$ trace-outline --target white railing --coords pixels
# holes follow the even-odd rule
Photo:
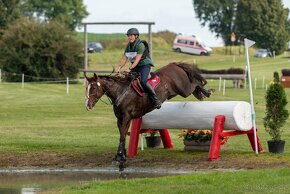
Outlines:
[[[69,86],[70,82],[75,82],[80,80],[76,79],[70,79],[69,77],[63,78],[49,78],[39,77],[22,74],[7,72],[0,69],[0,82],[1,84],[5,84],[7,82],[2,82],[2,79],[5,75],[5,77],[10,76],[21,76],[21,82],[9,82],[10,83],[18,84],[20,83],[22,89],[24,88],[26,84],[49,84],[58,83],[62,83],[66,84],[66,94],[69,94]],[[25,78],[33,78],[41,81],[25,81]]]

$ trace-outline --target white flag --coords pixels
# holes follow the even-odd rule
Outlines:
[[[249,48],[257,42],[255,42],[253,41],[245,38],[244,41],[245,47],[248,48]]]

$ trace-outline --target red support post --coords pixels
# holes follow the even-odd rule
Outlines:
[[[225,120],[225,116],[223,115],[218,115],[215,117],[214,128],[212,134],[212,138],[209,152],[208,159],[208,160],[212,161],[213,160],[217,160],[219,157],[219,153],[221,144],[221,140],[220,135],[222,133],[224,125]]]
[[[164,148],[166,148],[173,149],[173,145],[168,129],[164,129],[162,130],[158,130],[160,134]]]
[[[248,138],[250,142],[251,146],[253,150],[254,152],[255,150],[255,141],[254,136],[255,138],[254,134],[254,130],[253,132],[254,129],[251,129],[251,133],[247,133]],[[257,138],[257,148],[259,153],[263,151],[260,142],[258,135],[256,136]]]
[[[137,154],[138,143],[139,139],[140,131],[142,120],[142,118],[137,118],[139,119],[134,119],[132,122],[130,134],[130,137],[128,149],[128,157],[135,157]]]
[[[254,132],[253,128],[247,131],[231,131],[223,132],[219,135],[221,139],[227,139],[229,137],[238,135],[247,134],[249,140],[253,151],[255,151],[255,145]],[[259,153],[263,151],[262,146],[261,146],[259,137],[257,134],[257,145],[258,151]],[[257,129],[256,130],[257,132]]]

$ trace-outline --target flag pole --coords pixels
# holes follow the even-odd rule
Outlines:
[[[258,155],[257,136],[256,125],[256,117],[254,108],[253,95],[251,79],[251,72],[249,58],[248,50],[251,46],[255,44],[255,42],[251,40],[245,38],[244,41],[246,57],[247,68],[248,80],[250,93],[251,111],[252,124],[254,133],[254,137],[255,151],[256,155]]]

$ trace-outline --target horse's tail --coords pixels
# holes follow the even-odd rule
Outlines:
[[[177,63],[176,65],[181,68],[185,71],[191,83],[192,82],[195,80],[196,80],[203,86],[207,84],[207,82],[201,75],[198,70],[196,66],[194,66],[184,63]]]

